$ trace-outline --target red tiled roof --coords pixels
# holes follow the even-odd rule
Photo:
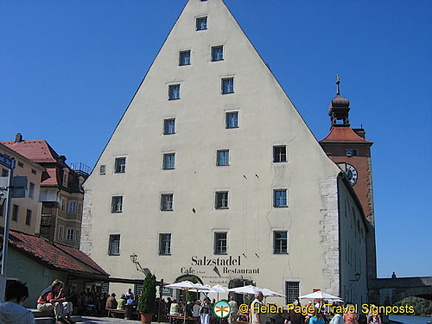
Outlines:
[[[59,182],[57,178],[57,170],[54,166],[54,168],[46,168],[46,175],[47,173],[48,177],[44,178],[42,182],[41,181],[41,185],[52,185],[54,186],[59,184]]]
[[[46,264],[47,266],[58,270],[85,276],[106,278],[110,275],[107,273],[87,255],[78,249],[57,243],[50,243],[43,238],[17,231],[10,230],[9,235],[9,245],[17,249],[42,263]]]
[[[350,127],[342,126],[338,126],[336,127],[332,127],[331,132],[327,135],[328,136],[319,142],[351,142],[368,143],[372,144],[372,142],[366,140],[355,133]]]
[[[56,162],[58,155],[49,145],[45,140],[26,140],[19,142],[12,141],[4,142],[0,142],[2,143],[20,154],[36,162],[41,163],[45,163]]]

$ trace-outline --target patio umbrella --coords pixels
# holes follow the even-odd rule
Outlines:
[[[217,298],[219,301],[219,294],[222,293],[227,293],[229,291],[228,288],[225,287],[220,285],[215,285],[211,287],[211,291],[209,292],[213,292],[217,293]]]
[[[317,291],[306,295],[300,296],[299,299],[319,299],[332,300],[336,300],[341,299],[340,297],[325,293],[326,292],[319,291]]]
[[[264,296],[281,297],[286,297],[285,295],[272,291],[266,288],[265,288],[261,290]]]
[[[228,290],[229,292],[233,292],[238,294],[242,294],[253,295],[257,292],[260,291],[262,292],[264,297],[274,296],[285,297],[285,295],[269,290],[270,289],[256,287],[256,286],[249,285],[247,286],[233,288]]]

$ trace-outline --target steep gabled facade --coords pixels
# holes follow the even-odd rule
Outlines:
[[[137,254],[141,265],[169,283],[192,275],[206,284],[236,285],[247,280],[287,295],[287,302],[316,288],[365,302],[366,288],[365,277],[353,283],[355,273],[365,271],[364,241],[360,236],[350,249],[341,249],[341,229],[349,238],[365,224],[359,221],[357,229],[350,224],[363,215],[341,170],[328,158],[283,90],[221,0],[189,0],[104,149],[91,175],[84,184],[85,194],[81,248],[114,277],[141,278],[129,256]],[[359,249],[356,267],[347,267],[342,276],[340,268],[348,263],[346,253]],[[339,206],[342,202],[346,209],[342,215]]]

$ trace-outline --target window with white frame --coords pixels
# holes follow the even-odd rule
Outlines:
[[[180,99],[180,84],[177,84],[173,85],[169,85],[168,90],[168,96],[169,100],[176,100]]]
[[[226,115],[226,128],[229,129],[233,128],[237,128],[239,127],[238,112],[227,112]]]
[[[106,165],[100,165],[99,170],[99,174],[101,175],[105,175],[106,173]]]
[[[287,231],[274,231],[273,234],[273,253],[276,254],[287,254]]]
[[[69,201],[69,205],[68,212],[71,213],[76,213],[77,209],[77,201]]]
[[[228,166],[230,162],[229,155],[229,150],[218,150],[217,153],[217,160],[216,162],[217,166]]]
[[[74,239],[74,228],[67,228],[66,231],[66,240],[69,241],[73,241]]]
[[[180,51],[179,56],[179,65],[181,66],[190,65],[191,63],[190,57],[191,51],[189,50],[185,51]]]
[[[287,201],[287,189],[274,189],[273,193],[274,193],[273,197],[274,201],[273,206],[278,208],[279,207],[286,207],[288,206]]]
[[[214,63],[216,61],[220,61],[224,60],[224,57],[223,46],[215,46],[211,48],[211,59]]]
[[[175,153],[166,153],[164,154],[163,155],[163,169],[166,170],[171,170],[175,169]]]
[[[175,134],[176,130],[175,129],[175,118],[171,118],[167,119],[164,119],[164,135],[168,135]]]
[[[108,255],[113,256],[119,256],[120,254],[120,234],[112,234],[108,236],[110,237],[109,238]]]
[[[199,17],[197,18],[196,19],[196,30],[199,31],[206,30],[207,28],[207,17]]]
[[[123,196],[113,196],[112,199],[111,208],[111,212],[114,213],[121,213],[123,208]]]
[[[58,229],[58,239],[61,241],[65,240],[64,239],[64,226],[59,226]]]
[[[225,231],[223,232],[214,232],[214,254],[217,255],[227,254],[227,232]]]
[[[173,195],[172,193],[168,193],[166,194],[161,194],[161,211],[172,211],[173,209]]]
[[[114,172],[117,173],[125,173],[126,161],[126,157],[119,157],[115,158],[115,168]]]
[[[169,233],[160,233],[159,236],[159,255],[171,255],[171,234]]]
[[[221,90],[222,94],[229,94],[234,93],[234,78],[230,77],[232,78],[223,78],[221,81]]]
[[[65,198],[61,198],[61,209],[62,211],[66,211],[67,205],[67,200]]]
[[[280,145],[276,146],[273,146],[273,162],[275,163],[286,162],[287,160],[286,146],[284,145]]]
[[[218,209],[228,209],[228,191],[219,191],[215,193],[215,208]]]

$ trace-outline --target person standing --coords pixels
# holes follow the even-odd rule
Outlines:
[[[26,308],[22,306],[24,302],[29,296],[29,291],[27,285],[19,281],[16,281],[7,287],[5,297],[6,302],[0,303],[0,323],[7,324],[34,324],[35,320],[33,315],[31,311]]]
[[[73,310],[73,306],[71,302],[67,302],[65,297],[63,295],[63,282],[56,279],[45,290],[41,292],[40,296],[37,301],[37,309],[42,312],[47,311],[54,311],[55,319],[57,324],[61,324],[65,322],[69,323],[73,323],[75,322],[71,319],[71,315]]]
[[[250,308],[250,313],[251,323],[254,324],[265,324],[266,322],[266,315],[263,311],[262,313],[262,308],[264,305],[262,301],[263,301],[263,292],[259,291],[255,293],[255,298],[253,302],[251,303]]]
[[[211,306],[210,304],[210,300],[207,296],[204,300],[203,304],[200,311],[201,315],[201,324],[209,324],[212,312]]]
[[[107,298],[105,306],[106,309],[116,309],[118,304],[118,303],[115,297],[117,296],[115,295],[117,294],[113,293]]]
[[[230,306],[230,313],[228,318],[228,322],[229,324],[233,324],[236,323],[237,315],[238,311],[238,307],[237,303],[234,298],[235,297],[231,296],[229,302],[228,302]]]

